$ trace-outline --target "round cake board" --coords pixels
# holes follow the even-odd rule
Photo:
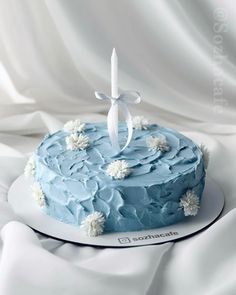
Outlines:
[[[111,233],[105,234],[95,237],[88,237],[81,228],[72,225],[63,223],[47,215],[39,208],[31,194],[30,189],[30,183],[25,179],[24,175],[22,175],[16,179],[10,188],[8,194],[8,200],[17,215],[21,217],[24,223],[37,231],[46,235],[63,241],[87,245],[107,247],[127,247],[140,246],[163,243],[178,240],[194,234],[212,224],[220,214],[224,206],[224,196],[218,185],[213,180],[207,179],[201,203],[201,207],[197,216],[189,217],[184,221],[173,225],[155,229],[133,232]]]

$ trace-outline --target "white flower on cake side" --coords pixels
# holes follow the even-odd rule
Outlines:
[[[184,215],[187,216],[193,216],[197,215],[198,211],[200,207],[200,202],[198,197],[194,191],[195,190],[189,190],[181,197],[180,202],[180,206],[184,211]]]
[[[149,123],[147,119],[143,116],[136,116],[132,117],[132,120],[133,128],[139,130],[147,130],[149,125]]]
[[[87,216],[82,222],[81,224],[81,228],[84,229],[89,237],[94,237],[102,234],[104,229],[105,218],[103,214],[100,212],[95,211]]]
[[[64,131],[71,133],[81,132],[84,131],[85,125],[85,123],[83,123],[78,119],[74,120],[72,120],[67,122],[64,126],[64,128],[63,126]]]
[[[146,139],[146,142],[149,149],[149,151],[155,151],[160,150],[162,152],[169,151],[170,149],[170,148],[165,138],[161,138],[156,136],[151,136]]]
[[[210,153],[207,147],[203,144],[201,144],[200,147],[200,149],[203,155],[203,160],[205,169],[207,169],[209,164],[210,154]]]
[[[109,164],[106,170],[106,172],[107,174],[115,179],[123,179],[128,176],[131,172],[131,170],[128,165],[128,163],[124,160],[116,160]]]
[[[78,150],[76,149],[82,150],[86,149],[89,145],[89,137],[85,135],[81,134],[78,135],[77,133],[73,133],[66,137],[66,139],[67,149],[72,150]]]
[[[35,170],[36,166],[35,165],[35,161],[34,156],[31,156],[28,160],[24,169],[24,174],[26,178],[29,178],[35,175]]]
[[[33,197],[34,197],[38,205],[41,207],[45,206],[45,196],[39,183],[37,182],[36,182],[31,186],[32,194],[33,192]]]

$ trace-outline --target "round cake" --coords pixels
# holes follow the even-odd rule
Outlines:
[[[32,174],[34,178],[33,192],[37,199],[39,204],[47,214],[63,222],[79,226],[83,226],[90,230],[89,235],[95,235],[108,232],[117,232],[136,231],[162,227],[176,223],[192,215],[196,215],[200,206],[200,202],[204,186],[205,178],[204,151],[190,139],[172,129],[162,127],[155,124],[140,126],[133,130],[132,140],[127,148],[119,154],[115,153],[110,144],[106,123],[79,123],[76,121],[67,123],[63,129],[53,134],[46,136],[27,165],[26,174]],[[127,135],[126,124],[119,124],[119,142],[124,145]]]

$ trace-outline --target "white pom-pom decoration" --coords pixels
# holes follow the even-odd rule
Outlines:
[[[38,205],[41,207],[45,206],[45,196],[39,183],[37,182],[36,182],[31,186],[32,194],[33,192],[33,197],[34,197]]]
[[[67,122],[64,126],[64,128],[63,126],[64,131],[71,133],[75,133],[77,132],[79,133],[83,131],[85,127],[85,123],[83,123],[78,119],[74,120],[72,120]]]
[[[36,166],[35,165],[35,161],[34,156],[31,156],[28,160],[24,169],[24,174],[26,178],[29,178],[35,175],[35,170]]]
[[[78,150],[76,149],[82,150],[86,149],[89,145],[89,137],[85,135],[81,134],[78,135],[77,133],[73,133],[66,137],[66,139],[67,149],[72,150]]]
[[[198,197],[194,191],[195,190],[189,190],[181,197],[180,202],[180,206],[184,211],[184,215],[187,216],[193,216],[197,215],[198,211],[200,207],[200,202]]]
[[[81,228],[84,229],[89,237],[94,237],[102,234],[104,229],[105,218],[103,214],[100,212],[95,211],[89,215],[83,220],[81,224]]]
[[[207,169],[209,164],[210,154],[208,148],[203,144],[201,144],[200,147],[201,151],[203,155],[203,160],[205,169]]]
[[[149,149],[149,151],[155,151],[160,150],[162,152],[169,151],[170,148],[165,138],[156,137],[150,136],[152,137],[148,137],[146,140],[147,145]]]
[[[123,179],[128,176],[131,172],[130,167],[129,169],[128,163],[124,160],[116,160],[109,164],[106,170],[106,172],[107,174],[115,179]]]
[[[147,119],[145,118],[143,117],[145,116],[136,116],[132,117],[132,120],[133,128],[139,130],[147,130],[149,125],[149,123]]]

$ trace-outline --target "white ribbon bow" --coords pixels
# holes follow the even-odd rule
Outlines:
[[[140,103],[141,99],[140,95],[138,92],[134,91],[126,91],[122,93],[116,98],[111,97],[103,93],[97,92],[95,92],[96,99],[97,98],[101,100],[109,100],[111,101],[111,105],[107,118],[107,126],[111,144],[114,150],[118,153],[119,153],[125,150],[129,144],[132,138],[133,130],[132,117],[129,111],[127,104],[136,104]],[[120,107],[121,112],[123,115],[127,124],[128,134],[127,140],[125,145],[121,148],[120,147],[118,140],[118,110],[117,106]]]

